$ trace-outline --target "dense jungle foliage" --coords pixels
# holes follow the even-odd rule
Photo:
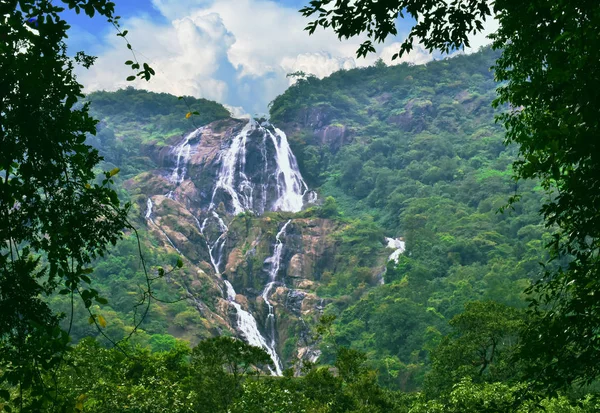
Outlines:
[[[321,293],[335,298],[327,311],[337,316],[332,335],[323,347],[326,360],[333,361],[333,343],[365,351],[372,367],[379,371],[382,383],[404,389],[420,388],[430,364],[429,352],[448,331],[448,322],[472,301],[489,300],[516,308],[525,307],[523,291],[531,282],[539,277],[547,257],[544,246],[551,238],[538,213],[545,192],[533,181],[513,181],[512,163],[516,158],[516,147],[503,145],[503,129],[493,121],[496,112],[491,106],[496,88],[491,67],[499,53],[485,49],[474,55],[457,57],[420,66],[403,65],[388,67],[380,64],[375,67],[338,72],[323,80],[310,77],[301,80],[273,102],[271,109],[273,123],[288,124],[303,173],[320,189],[322,196],[333,196],[340,214],[362,225],[370,220],[388,236],[403,236],[408,248],[397,265],[388,264],[384,285],[371,290],[356,302],[349,297],[360,285],[361,260],[370,257],[358,249],[369,237],[356,239],[356,250],[344,252],[346,259],[357,263],[353,272],[333,274]],[[504,211],[500,211],[516,191],[522,194],[522,201]]]
[[[0,359],[0,409],[9,412],[427,412],[594,412],[600,410],[597,379],[600,375],[597,290],[600,255],[598,111],[600,84],[597,76],[600,11],[597,1],[458,0],[453,2],[313,0],[299,12],[312,19],[306,30],[331,29],[340,39],[364,35],[357,55],[376,52],[372,44],[398,34],[397,19],[409,15],[415,22],[394,58],[401,56],[418,44],[450,54],[469,44],[469,35],[481,31],[487,18],[495,18],[499,28],[490,37],[494,49],[418,66],[387,67],[380,59],[373,67],[338,72],[322,80],[300,71],[290,75],[298,81],[271,104],[271,120],[287,131],[305,178],[320,198],[298,214],[272,212],[260,217],[249,211],[230,218],[227,234],[244,246],[229,255],[227,265],[236,274],[221,273],[210,252],[193,246],[207,238],[198,220],[173,192],[161,192],[169,182],[180,188],[179,154],[172,174],[165,172],[164,156],[185,133],[216,120],[216,131],[239,126],[222,105],[205,100],[125,89],[115,93],[98,92],[85,99],[74,66],[91,67],[96,58],[83,52],[67,53],[68,10],[105,19],[131,52],[129,80],[150,80],[156,72],[137,58],[110,0],[0,0]],[[295,328],[288,313],[273,313],[266,288],[258,301],[263,282],[251,269],[266,266],[271,244],[249,250],[251,229],[269,239],[276,233],[304,239],[310,227],[331,254],[307,275],[291,257],[286,277],[301,278],[306,288],[280,289],[302,296]],[[276,334],[271,330],[271,354],[229,336],[235,332],[226,320],[233,305],[239,322],[244,315],[240,300],[248,307],[269,306],[268,319],[287,330],[276,349]],[[407,246],[397,260],[386,259],[385,237],[401,238]],[[227,282],[226,296],[212,277],[213,271],[245,288],[238,296]],[[164,229],[183,231],[189,220],[182,253]],[[281,377],[265,376],[278,365],[276,350],[280,351],[287,368]],[[223,135],[216,132],[204,156],[224,147]],[[152,218],[153,199],[162,212],[159,225]],[[312,301],[312,314],[302,306],[307,295]]]
[[[283,380],[256,376],[258,369],[247,376],[231,377],[232,364],[198,367],[193,351],[175,337],[194,342],[202,338],[198,348],[210,348],[209,324],[184,301],[173,304],[156,303],[131,343],[136,356],[131,359],[85,339],[72,355],[89,369],[90,384],[73,385],[73,397],[91,386],[95,389],[85,395],[86,406],[118,412],[118,397],[102,407],[107,394],[124,394],[155,412],[178,406],[177,411],[199,411],[216,404],[206,411],[393,411],[439,412],[480,411],[492,403],[492,411],[539,411],[534,402],[524,401],[523,365],[514,361],[526,316],[523,290],[540,275],[547,256],[544,247],[550,236],[538,213],[545,192],[533,181],[514,183],[510,166],[516,157],[515,147],[504,147],[501,127],[494,124],[494,111],[490,105],[496,91],[490,67],[497,54],[487,48],[478,54],[416,66],[372,67],[337,73],[321,81],[311,77],[301,80],[272,103],[272,122],[287,128],[305,178],[319,191],[323,203],[299,215],[324,217],[344,223],[344,229],[333,236],[339,240],[336,271],[322,274],[318,294],[327,299],[326,315],[315,329],[321,339],[322,356],[318,365],[297,366],[306,374],[300,379],[291,379],[292,369]],[[152,162],[142,149],[165,145],[169,136],[182,134],[186,127],[169,108],[177,98],[128,89],[117,93],[124,110],[109,113],[95,102],[114,101],[112,93],[91,94],[92,112],[104,120],[94,143],[105,157],[103,168],[121,166],[120,183],[143,172]],[[96,267],[95,287],[110,300],[102,309],[109,336],[119,338],[130,332],[136,286],[143,280],[135,239],[131,236],[118,244]],[[380,286],[371,273],[383,248],[382,236],[404,237],[408,248],[397,263],[389,261]],[[537,401],[549,411],[595,411],[594,399],[575,393]],[[73,334],[76,340],[89,336],[105,339],[87,321],[81,308],[74,318]],[[151,243],[146,251],[152,264],[175,263],[178,257]],[[91,352],[100,354],[98,365],[117,366],[100,387],[91,385],[102,370],[85,356]],[[161,280],[156,286],[157,295],[166,301],[178,298],[183,292]],[[111,116],[123,114],[130,101],[153,110],[137,118],[133,112],[114,121]],[[222,119],[224,112],[210,102],[197,102],[210,116],[203,121]],[[502,212],[508,198],[518,190],[524,196],[521,202]],[[179,125],[166,133],[158,120],[171,116]],[[58,295],[52,300],[57,309],[68,310],[69,301]],[[200,388],[194,378],[198,370],[205,372]],[[233,387],[223,384],[223,377],[241,381]],[[137,197],[121,187],[120,195],[128,200]],[[147,390],[159,382],[160,392]]]
[[[96,136],[89,136],[88,142],[98,150],[103,159],[97,167],[98,171],[119,168],[119,173],[113,177],[115,188],[121,201],[133,203],[129,216],[136,226],[141,245],[133,231],[126,231],[124,238],[94,265],[94,287],[102,297],[108,297],[108,303],[100,309],[96,304],[93,309],[101,313],[107,325],[103,332],[88,322],[87,311],[82,302],[74,301],[74,317],[70,317],[72,304],[69,296],[55,295],[50,298],[51,306],[57,311],[68,315],[61,324],[70,328],[72,338],[76,342],[85,337],[95,337],[105,344],[110,344],[109,340],[118,341],[128,336],[143,314],[143,309],[136,306],[140,297],[140,286],[146,284],[146,271],[155,277],[158,265],[169,267],[178,281],[174,284],[164,279],[155,280],[152,287],[154,296],[159,300],[153,303],[132,339],[133,343],[159,351],[168,350],[176,344],[176,337],[195,342],[199,339],[212,336],[208,322],[186,301],[180,299],[186,296],[186,289],[194,278],[189,267],[177,268],[176,263],[180,256],[173,251],[164,249],[161,242],[148,233],[139,204],[146,201],[145,195],[126,189],[125,182],[130,179],[144,177],[144,173],[157,167],[156,161],[151,159],[150,154],[158,148],[166,146],[189,130],[229,116],[229,112],[220,104],[210,101],[188,97],[183,100],[171,95],[153,93],[129,88],[114,92],[95,92],[85,98],[91,105],[90,113],[101,120]],[[204,285],[195,293],[206,303],[212,304],[215,291],[209,287],[210,281],[206,279]],[[183,116],[190,109],[201,114],[189,120]],[[140,263],[140,248],[145,261],[145,267]]]

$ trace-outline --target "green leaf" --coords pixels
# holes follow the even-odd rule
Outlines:
[[[124,63],[127,65],[132,65],[134,62],[132,60],[128,60]]]
[[[128,76],[126,80],[128,81],[132,81],[136,79],[136,77],[132,75],[133,76]]]
[[[177,268],[182,268],[183,266],[183,262],[181,258],[179,258],[178,257],[177,262],[176,264]]]
[[[108,300],[106,298],[102,297],[96,297],[95,300],[99,303],[104,305],[108,304]]]

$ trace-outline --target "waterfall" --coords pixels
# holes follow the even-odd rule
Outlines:
[[[273,206],[272,210],[299,212],[303,206],[303,196],[309,190],[302,177],[298,168],[297,161],[289,145],[286,135],[282,130],[275,128],[277,137],[268,130],[266,130],[272,140],[276,150],[276,161],[277,169],[275,173],[277,184],[278,197]]]
[[[245,191],[252,187],[246,176],[244,171],[245,167],[246,150],[245,149],[248,133],[251,131],[254,124],[252,119],[242,130],[239,134],[234,137],[230,147],[221,157],[222,162],[217,182],[213,191],[211,202],[209,209],[214,209],[214,199],[219,189],[224,190],[231,197],[234,216],[248,209],[251,209],[251,197],[249,204],[247,196],[235,190],[236,166],[239,168],[241,181],[238,187]]]
[[[385,239],[387,243],[387,248],[394,249],[394,251],[390,254],[388,258],[388,262],[393,261],[398,264],[400,256],[405,250],[405,243],[402,238],[390,238],[386,237]],[[381,284],[382,286],[385,282],[384,275],[386,274],[387,266],[378,276],[380,285]]]
[[[305,203],[308,204],[314,204],[317,202],[318,198],[318,194],[314,191],[308,191],[305,195],[306,200]]]
[[[177,145],[173,148],[172,153],[176,153],[176,164],[171,175],[170,180],[173,183],[178,184],[182,183],[185,178],[185,175],[187,171],[187,165],[189,161],[191,154],[191,146],[189,142],[192,139],[198,136],[201,132],[203,128],[199,128],[185,136],[182,142]]]
[[[281,237],[285,235],[287,227],[292,221],[288,220],[277,234],[273,255],[266,260],[270,265],[269,278],[269,282],[265,287],[262,293],[262,297],[268,307],[268,314],[266,322],[266,327],[269,331],[271,336],[271,340],[269,344],[272,349],[276,349],[276,339],[274,308],[268,297],[277,281],[276,282],[281,263],[281,256],[283,248]]]
[[[237,135],[233,137],[229,146],[221,151],[219,155],[220,165],[206,216],[202,222],[195,218],[199,230],[206,242],[211,263],[219,277],[224,263],[225,244],[228,228],[224,221],[215,210],[219,202],[224,201],[229,212],[235,215],[251,210],[259,215],[268,210],[277,211],[297,212],[301,210],[305,202],[314,203],[317,198],[316,193],[309,190],[299,171],[296,158],[292,152],[285,133],[266,122],[259,124],[251,118]],[[265,326],[270,336],[270,340],[261,334],[255,318],[236,301],[236,293],[229,280],[223,280],[226,288],[226,298],[236,310],[237,318],[237,329],[249,344],[263,348],[269,354],[275,365],[275,369],[272,373],[280,376],[282,372],[282,364],[276,351],[276,339],[274,307],[268,299],[277,281],[283,247],[282,239],[291,220],[286,222],[277,235],[273,255],[264,262],[270,262],[269,281],[261,294],[269,310]],[[185,179],[186,170],[192,151],[190,142],[202,129],[198,129],[185,137],[172,151],[176,156],[176,165],[170,177],[171,182],[178,185]],[[259,167],[247,163],[247,159],[256,159],[256,153],[248,153],[247,147],[250,143],[250,148],[259,150],[262,163]],[[167,196],[173,200],[174,196],[171,191]]]
[[[153,206],[153,204],[151,198],[148,198],[147,203],[147,209],[145,215],[145,219],[150,221],[153,222],[151,217]]]
[[[263,348],[270,356],[275,366],[275,371],[271,370],[271,374],[279,376],[282,374],[282,365],[274,345],[274,340],[270,346],[264,337],[260,332],[255,317],[249,312],[244,310],[239,303],[235,301],[236,297],[236,293],[231,283],[227,280],[223,280],[226,287],[226,296],[228,301],[236,310],[237,328],[249,344]],[[210,216],[204,219],[203,223],[199,227],[200,231],[205,238],[209,251],[209,255],[213,266],[217,275],[220,275],[220,268],[223,255],[223,248],[228,227],[220,216],[213,210]],[[215,221],[219,229],[219,236],[212,242],[206,234],[207,225],[211,218]],[[195,222],[199,225],[199,220]]]
[[[304,196],[310,192],[299,170],[296,158],[291,150],[287,137],[284,132],[265,122],[259,125],[255,120],[251,119],[237,135],[233,138],[229,147],[220,154],[221,164],[217,181],[213,190],[209,210],[214,209],[220,191],[224,192],[231,200],[230,210],[236,215],[242,212],[250,210],[260,214],[266,210],[277,211],[297,212],[301,210],[304,204]],[[254,178],[249,175],[246,166],[247,151],[246,147],[257,135],[262,136],[261,142],[257,142],[262,156],[263,167]],[[268,206],[268,190],[271,185],[276,191],[274,202]],[[272,145],[275,155],[270,159],[268,148]],[[309,198],[313,203],[316,198],[311,194]],[[256,185],[260,185],[259,190],[255,191]],[[258,178],[262,182],[252,182]]]
[[[209,251],[209,255],[216,274],[220,274],[220,267],[222,259],[222,254],[225,241],[225,236],[228,228],[220,216],[213,210],[211,212],[213,217],[217,222],[219,229],[219,235],[215,241],[211,242],[209,238],[205,233],[207,224],[210,217],[205,218],[201,226],[196,218],[196,222],[201,233],[204,237]]]
[[[396,251],[392,252],[388,258],[388,261],[393,261],[396,263],[398,263],[400,255],[405,251],[405,242],[400,238],[395,239],[386,237],[387,248],[391,248]]]
[[[235,301],[236,297],[236,293],[233,287],[229,281],[223,280],[226,287],[227,297],[228,301],[236,308],[238,327],[246,340],[251,345],[263,348],[270,356],[275,366],[275,371],[271,371],[273,375],[281,376],[282,374],[281,362],[273,346],[268,345],[266,341],[259,331],[255,318],[248,312],[243,309],[240,304]]]

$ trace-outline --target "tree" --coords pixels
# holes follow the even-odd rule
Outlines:
[[[499,24],[499,30],[491,36],[494,48],[503,51],[494,67],[496,80],[502,82],[494,106],[507,109],[498,119],[506,128],[506,142],[519,144],[520,160],[514,164],[515,179],[539,179],[549,195],[541,210],[548,228],[556,230],[553,242],[548,245],[554,260],[570,258],[570,263],[558,270],[549,270],[530,288],[533,317],[525,340],[523,356],[532,360],[532,379],[552,390],[579,381],[588,383],[600,376],[600,356],[596,350],[600,344],[597,328],[600,321],[600,304],[597,299],[600,263],[600,150],[597,137],[600,131],[599,110],[600,78],[596,75],[600,60],[600,4],[596,1],[539,0],[527,2],[515,0],[459,0],[451,2],[408,0],[397,0],[391,2],[314,0],[300,12],[315,19],[306,28],[311,34],[319,27],[330,28],[342,39],[364,33],[368,36],[357,51],[359,56],[375,50],[373,44],[397,33],[396,18],[408,16],[416,21],[395,58],[411,50],[416,41],[428,49],[449,52],[469,45],[468,36],[483,29],[483,21],[495,14]]]
[[[452,333],[444,337],[431,356],[432,362],[432,370],[428,373],[426,381],[427,393],[436,394],[449,390],[466,376],[476,382],[508,382],[517,378],[517,370],[513,356],[517,348],[518,340],[518,335],[523,325],[523,316],[520,311],[494,302],[487,302],[473,302],[466,304],[464,312],[451,319],[450,324],[453,328]]]
[[[248,376],[260,374],[261,369],[266,366],[273,367],[273,362],[268,354],[261,348],[252,346],[234,338],[222,336],[201,341],[192,351],[190,386],[195,392],[197,396],[197,404],[205,407],[206,411],[217,412],[227,412],[236,397],[242,393],[242,385]]]
[[[9,388],[0,392],[0,398],[7,399],[22,411],[39,411],[45,404],[58,402],[56,394],[42,372],[57,369],[68,346],[69,332],[59,328],[60,315],[52,312],[44,298],[57,290],[73,299],[78,295],[89,310],[94,301],[104,305],[105,301],[91,286],[91,263],[120,238],[127,223],[128,205],[122,205],[110,184],[118,169],[107,172],[97,181],[94,169],[100,160],[98,152],[85,143],[87,134],[94,134],[97,122],[88,115],[88,105],[77,104],[83,92],[73,73],[76,63],[88,68],[95,60],[81,51],[73,58],[69,57],[65,43],[69,26],[62,16],[65,9],[50,0],[12,0],[0,2],[0,197],[0,384]],[[96,14],[103,16],[115,27],[121,37],[125,37],[126,31],[121,32],[114,11],[114,3],[106,0],[62,0],[65,6],[92,17]],[[90,313],[90,321],[100,328],[106,323],[101,315]],[[145,64],[136,76],[149,79],[154,71]],[[126,62],[135,70],[140,68],[139,62]]]

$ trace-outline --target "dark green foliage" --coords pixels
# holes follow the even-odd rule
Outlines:
[[[521,178],[538,178],[550,194],[542,209],[547,227],[558,230],[548,246],[554,259],[573,257],[567,268],[557,271],[551,268],[530,291],[533,295],[532,307],[536,316],[527,336],[523,355],[534,362],[531,374],[541,384],[552,390],[577,382],[589,383],[600,377],[600,360],[597,349],[600,344],[597,328],[600,321],[600,307],[596,298],[600,268],[600,214],[600,146],[597,138],[600,131],[599,115],[600,81],[595,73],[600,61],[600,55],[596,46],[600,43],[600,6],[598,2],[538,1],[533,8],[518,1],[497,1],[495,6],[500,12],[500,28],[494,38],[494,45],[505,49],[495,65],[498,79],[507,83],[499,89],[498,104],[510,103],[514,109],[499,117],[507,129],[507,142],[517,142],[522,160],[515,164],[516,175]]]
[[[338,316],[334,326],[334,338],[328,339],[325,346],[335,342],[366,352],[370,366],[377,369],[382,383],[406,389],[419,388],[429,367],[429,353],[448,330],[448,321],[464,310],[465,304],[475,300],[491,300],[507,305],[523,308],[526,304],[522,291],[543,272],[540,263],[548,258],[543,246],[550,238],[550,231],[544,227],[539,212],[544,193],[534,181],[513,182],[511,165],[517,156],[516,146],[504,147],[501,127],[494,124],[495,112],[491,105],[496,95],[493,73],[489,69],[500,54],[485,48],[479,53],[417,66],[372,67],[336,73],[322,80],[308,78],[297,83],[274,101],[271,108],[274,121],[298,126],[300,131],[289,134],[289,140],[301,142],[305,153],[328,151],[327,158],[310,157],[311,170],[317,160],[322,184],[319,192],[326,198],[321,211],[335,208],[348,225],[336,237],[339,241],[336,271],[322,275],[318,293],[335,299],[327,311]],[[407,249],[396,264],[384,260],[393,250],[383,250],[383,235],[404,238]],[[522,201],[504,213],[498,213],[516,190],[522,193]],[[358,108],[343,108],[337,104],[341,94],[360,102]],[[333,362],[334,347],[322,347],[327,361]],[[366,293],[383,278],[386,284]]]
[[[239,340],[226,337],[217,337],[217,338],[201,341],[192,352],[191,359],[191,376],[188,383],[196,395],[195,403],[206,411],[215,412],[228,412],[235,398],[242,393],[242,385],[247,376],[260,374],[256,366],[264,368],[268,366],[272,367],[272,361],[268,354],[260,348],[251,346]]]
[[[219,119],[227,119],[231,114],[220,104],[204,99],[197,99],[193,97],[185,97],[185,101],[167,93],[154,93],[129,87],[115,92],[95,92],[88,95],[85,100],[91,102],[92,112],[98,117],[106,120],[110,119],[111,124],[124,125],[130,123],[151,123],[157,132],[171,133],[175,130],[188,130],[193,128],[195,123],[198,127]],[[190,110],[197,111],[198,115],[193,117],[193,123],[184,116]]]
[[[600,59],[597,45],[600,41],[600,4],[593,0],[579,2],[546,0],[527,2],[517,0],[432,2],[401,0],[388,2],[316,0],[300,11],[306,16],[315,16],[316,20],[309,23],[307,29],[312,34],[319,26],[330,28],[342,39],[366,33],[368,39],[362,43],[357,53],[361,55],[375,51],[371,41],[380,42],[397,33],[396,18],[408,15],[416,21],[400,49],[400,55],[411,50],[415,42],[422,42],[430,51],[436,47],[445,52],[468,44],[468,34],[481,29],[483,21],[494,13],[500,26],[491,37],[494,49],[503,50],[495,65],[496,79],[502,82],[495,105],[509,105],[498,118],[506,128],[506,143],[518,143],[520,158],[514,164],[515,176],[520,179],[537,178],[548,193],[542,212],[547,228],[558,231],[547,245],[554,259],[563,261],[549,269],[527,292],[531,294],[532,319],[523,356],[534,362],[531,376],[536,383],[552,391],[575,382],[588,384],[600,376],[600,362],[597,358],[598,339],[597,328],[600,313],[595,294],[598,285],[600,225],[598,211],[600,207],[600,162],[598,157],[599,81],[596,74]]]
[[[0,118],[0,384],[9,386],[18,394],[4,406],[6,410],[15,405],[22,411],[36,411],[57,397],[56,389],[50,390],[42,378],[43,372],[57,368],[67,348],[69,331],[59,329],[60,316],[50,310],[45,297],[56,291],[82,303],[92,320],[99,320],[91,311],[92,304],[106,302],[91,285],[91,264],[122,236],[129,204],[122,205],[111,186],[118,169],[105,173],[94,183],[98,171],[94,169],[100,160],[98,151],[85,144],[86,134],[95,134],[97,122],[89,116],[88,105],[76,106],[77,100],[82,97],[82,88],[73,75],[75,62],[88,67],[94,59],[80,53],[74,60],[68,57],[64,41],[69,27],[63,17],[64,8],[50,0],[4,1],[0,6]],[[62,4],[92,17],[97,12],[118,28],[117,19],[114,15],[114,3],[104,0],[67,0]]]
[[[523,312],[494,302],[471,302],[466,305],[464,312],[454,317],[449,323],[452,328],[452,332],[444,337],[432,354],[432,370],[427,374],[426,385],[426,392],[431,395],[437,395],[448,391],[461,380],[466,377],[471,378],[475,383],[486,382],[502,382],[509,383],[519,379],[518,360],[514,357],[517,349],[519,334],[524,324]]]
[[[478,383],[468,378],[460,380],[447,392],[434,399],[427,399],[421,394],[409,394],[387,390],[377,383],[376,372],[366,366],[364,353],[340,347],[335,357],[335,367],[309,365],[303,366],[303,377],[293,377],[290,370],[281,378],[262,375],[254,368],[270,361],[269,356],[262,350],[232,339],[217,338],[205,340],[192,350],[185,344],[178,343],[168,352],[153,353],[137,348],[127,348],[128,356],[114,349],[106,349],[88,338],[76,346],[53,377],[63,390],[58,407],[42,411],[91,411],[99,413],[139,412],[150,413],[234,412],[295,413],[360,413],[456,412],[531,413],[545,411],[551,413],[591,413],[597,411],[598,402],[589,396],[575,401],[563,396],[552,399],[541,397],[539,404],[520,399],[528,391],[524,384]]]
[[[462,0],[451,2],[426,2],[418,0],[395,0],[384,2],[375,2],[367,0],[350,1],[314,0],[300,11],[304,16],[317,18],[305,28],[312,34],[319,26],[332,29],[340,39],[365,34],[369,40],[363,41],[357,52],[358,57],[375,51],[373,43],[381,43],[390,35],[397,36],[396,19],[406,17],[417,22],[410,30],[406,39],[402,44],[396,56],[409,52],[415,42],[421,43],[430,51],[437,49],[447,52],[460,48],[464,45],[469,46],[469,35],[482,30],[483,24],[491,15],[490,4],[484,0]]]

